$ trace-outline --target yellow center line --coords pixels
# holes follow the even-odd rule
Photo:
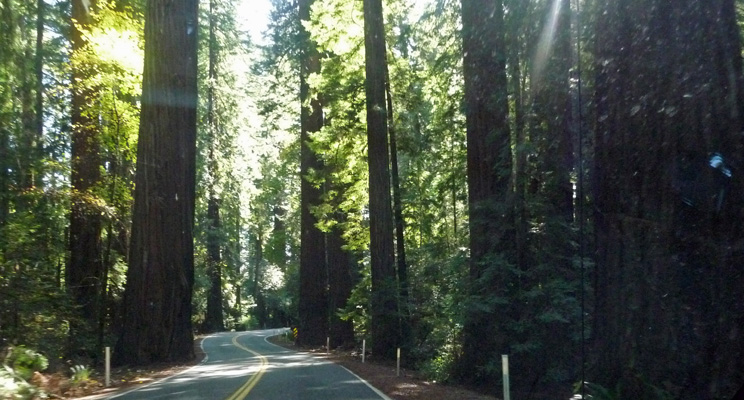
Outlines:
[[[260,361],[260,363],[258,371],[250,377],[246,383],[239,388],[236,392],[229,396],[226,400],[240,400],[244,399],[262,377],[268,364],[268,360],[262,355],[238,343],[237,339],[247,334],[243,335],[235,336],[232,340],[233,345],[243,350],[256,356]]]

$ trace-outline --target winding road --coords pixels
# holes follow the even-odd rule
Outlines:
[[[202,341],[202,347],[207,356],[203,362],[182,373],[134,390],[110,397],[110,399],[125,400],[143,399],[220,400],[386,400],[390,399],[344,367],[306,353],[300,353],[269,343],[266,338],[282,333],[282,329],[244,332],[227,332],[211,335]]]

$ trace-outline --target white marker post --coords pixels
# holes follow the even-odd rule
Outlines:
[[[327,350],[327,354],[330,354],[330,339],[331,338],[327,337],[327,342],[326,346]]]
[[[108,387],[110,386],[110,347],[106,346],[108,347],[105,347],[105,386]]]
[[[397,348],[397,361],[396,376],[399,377],[400,377],[400,361],[401,355],[400,348]]]
[[[365,363],[366,344],[366,339],[363,339],[362,352],[362,363]]]
[[[510,400],[509,374],[509,366],[508,355],[502,355],[502,360],[503,382],[503,400]]]

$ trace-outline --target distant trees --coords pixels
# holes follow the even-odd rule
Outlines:
[[[216,108],[218,107],[216,97],[218,53],[219,52],[216,34],[217,24],[215,1],[211,0],[209,4],[208,16],[207,75],[207,140],[208,144],[206,164],[207,176],[207,224],[206,245],[207,251],[206,270],[210,285],[208,294],[204,325],[204,329],[209,332],[221,331],[225,328],[223,316],[222,275],[222,241],[220,237],[220,200],[216,192],[218,183],[219,171],[217,156],[218,136],[221,130]]]
[[[92,332],[99,316],[96,306],[101,300],[101,287],[105,285],[103,278],[103,266],[101,237],[102,225],[101,213],[96,206],[96,190],[101,183],[101,137],[96,108],[89,105],[95,101],[98,89],[90,84],[90,78],[96,72],[83,54],[88,44],[85,35],[92,23],[92,14],[96,9],[96,2],[85,2],[81,0],[73,0],[72,5],[72,49],[73,53],[71,119],[72,129],[71,152],[71,171],[72,197],[70,217],[70,258],[66,276],[66,284],[81,312],[82,324],[73,324],[73,338],[84,338]]]
[[[81,317],[74,310],[65,290],[64,275],[69,242],[65,232],[69,224],[69,147],[70,105],[66,94],[70,70],[60,65],[59,58],[69,59],[67,50],[70,16],[68,8],[39,1],[23,2],[8,0],[0,4],[1,29],[0,62],[0,170],[0,281],[0,335],[3,345],[23,343],[48,353],[57,354],[68,351],[69,331],[55,328],[70,322],[80,328]],[[83,352],[92,350],[89,341]]]
[[[196,147],[198,2],[194,0],[181,1],[177,7],[167,0],[148,2],[145,18],[145,60],[140,131],[130,257],[125,296],[122,333],[117,345],[119,362],[135,364],[192,359],[193,355],[192,306],[192,289],[194,282],[194,254],[193,233],[195,198],[195,151]]]

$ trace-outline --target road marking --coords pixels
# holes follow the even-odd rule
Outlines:
[[[344,365],[337,364],[359,380],[367,386],[379,396],[384,400],[393,400],[381,391],[359,376],[349,369],[343,366]]]
[[[349,369],[340,364],[338,364],[332,361],[324,360],[330,364],[334,364],[342,368],[360,381],[378,395],[383,400],[393,400],[383,392],[378,389],[361,377]],[[288,350],[281,346],[272,343],[268,341],[269,336],[265,336],[264,339],[265,342],[275,347],[285,350]],[[311,358],[316,359],[316,357],[310,353],[302,352],[297,352],[300,354],[305,354]],[[280,330],[279,334],[284,332],[290,328],[285,328]],[[276,336],[275,334],[271,336]]]
[[[237,340],[240,337],[248,335],[244,334],[233,337],[232,342],[235,346],[243,350],[256,356],[260,361],[259,370],[254,374],[250,378],[245,384],[225,400],[243,400],[255,386],[263,375],[268,364],[267,358],[260,354],[240,344]]]
[[[197,364],[187,369],[181,371],[174,374],[134,388],[121,393],[115,394],[106,399],[112,399],[124,396],[131,393],[159,384],[163,383],[175,377],[189,372],[207,363],[207,358],[205,355],[205,358]],[[203,338],[200,342],[200,350],[205,354],[203,345],[204,341],[209,338],[215,336],[214,333]]]

